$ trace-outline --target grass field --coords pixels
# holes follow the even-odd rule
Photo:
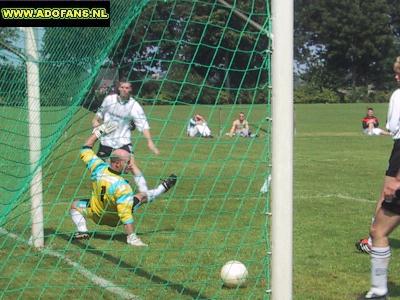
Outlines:
[[[361,120],[369,104],[350,104],[346,105],[301,105],[296,107],[297,125],[295,147],[295,177],[294,275],[294,291],[296,299],[356,299],[357,295],[369,288],[369,256],[355,252],[354,241],[367,235],[372,214],[382,183],[392,145],[391,139],[387,137],[368,137],[361,134]],[[393,257],[390,269],[390,281],[391,299],[400,299],[400,279],[396,271],[399,267],[398,252],[399,243],[397,231],[392,235]],[[383,125],[386,118],[387,104],[373,104],[374,108]]]
[[[185,106],[146,106],[146,110],[152,126],[153,135],[161,151],[161,156],[151,155],[139,135],[135,140],[136,158],[148,181],[150,187],[157,185],[160,179],[174,172],[179,178],[176,187],[153,204],[141,208],[135,216],[138,232],[149,247],[145,249],[128,247],[122,228],[114,229],[89,223],[89,228],[96,232],[93,238],[85,242],[72,242],[70,237],[74,230],[67,210],[72,199],[90,197],[89,177],[78,157],[79,149],[90,131],[89,126],[92,114],[85,110],[79,110],[43,167],[45,228],[47,250],[56,252],[35,252],[22,241],[29,239],[29,194],[19,200],[4,226],[7,231],[18,235],[21,239],[15,240],[11,234],[0,236],[0,248],[2,259],[0,266],[0,298],[10,299],[63,298],[86,299],[114,299],[122,296],[100,287],[92,281],[95,274],[132,294],[144,299],[220,299],[235,298],[262,299],[268,286],[267,276],[268,272],[267,252],[268,244],[266,225],[267,196],[259,193],[268,169],[269,146],[268,139],[269,123],[265,120],[266,108],[262,106],[246,107],[224,106],[222,110],[199,107],[195,110],[206,115],[216,137],[212,139],[186,138],[186,124],[193,111],[193,107]],[[225,262],[234,259],[243,261],[250,270],[247,288],[235,289],[223,288],[219,276],[219,270]],[[254,139],[219,137],[219,127],[224,132],[229,129],[232,119],[241,110],[246,110],[256,127],[260,127],[260,138]],[[82,276],[77,267],[67,263],[68,258],[91,272],[91,280]],[[42,115],[48,124],[59,117],[58,109],[54,117],[49,110]],[[49,140],[59,132],[50,126],[43,133]],[[17,112],[10,110],[7,114],[11,116]]]
[[[68,206],[72,198],[85,197],[89,190],[88,174],[83,175],[83,167],[77,156],[77,151],[88,133],[91,114],[81,109],[75,117],[69,131],[64,134],[55,151],[44,166],[45,184],[46,243],[49,248],[75,261],[95,274],[144,299],[266,299],[268,271],[268,222],[264,212],[268,210],[267,198],[258,192],[268,171],[269,146],[266,142],[270,124],[264,118],[267,114],[264,106],[240,107],[225,106],[211,110],[206,106],[195,109],[208,116],[214,135],[227,131],[234,116],[242,110],[248,113],[253,127],[260,128],[258,139],[231,139],[224,136],[211,139],[190,139],[184,136],[186,122],[194,108],[186,106],[145,107],[151,122],[154,136],[162,152],[159,157],[151,156],[139,138],[135,146],[138,160],[147,177],[150,186],[154,186],[160,177],[176,172],[180,178],[176,188],[155,203],[140,210],[136,219],[142,239],[150,244],[149,249],[132,249],[126,245],[122,228],[115,230],[89,223],[90,229],[96,231],[95,237],[85,242],[71,242],[69,236],[74,230],[68,214]],[[361,121],[368,104],[325,105],[296,105],[296,120],[294,182],[294,299],[354,299],[369,288],[369,256],[355,252],[354,241],[366,235],[376,200],[380,190],[392,143],[390,137],[368,137],[361,134]],[[0,298],[9,299],[60,299],[64,298],[97,299],[114,299],[120,297],[88,280],[64,260],[42,252],[35,252],[22,242],[0,234]],[[223,288],[219,279],[219,270],[224,262],[231,259],[239,259],[247,265],[250,274],[248,287],[234,290]],[[26,240],[29,236],[29,205],[25,196],[10,217],[4,228]],[[391,299],[400,299],[400,278],[395,271],[400,267],[399,252],[400,243],[398,231],[392,235],[392,260],[389,273]],[[373,104],[374,109],[383,126],[386,116],[387,104]]]

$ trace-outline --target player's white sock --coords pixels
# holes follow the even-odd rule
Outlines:
[[[159,186],[154,189],[146,191],[147,198],[149,202],[151,202],[157,197],[166,191],[165,187],[161,184]]]
[[[71,209],[70,212],[72,219],[77,228],[79,232],[86,232],[88,231],[85,218],[84,217],[79,211],[75,209]]]
[[[388,266],[391,254],[391,251],[389,246],[385,247],[372,247],[371,252],[371,290],[378,295],[384,295],[388,292],[387,285],[387,276]]]
[[[147,192],[148,189],[146,180],[145,179],[143,175],[144,174],[134,175],[134,180],[139,190],[139,192]]]

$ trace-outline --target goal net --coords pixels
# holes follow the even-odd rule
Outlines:
[[[9,299],[268,299],[270,285],[269,194],[271,113],[270,108],[270,82],[271,26],[269,0],[235,1],[210,0],[202,1],[138,1],[112,0],[111,5],[111,26],[107,28],[36,28],[32,37],[38,56],[32,56],[26,46],[26,32],[19,28],[0,28],[0,128],[1,162],[0,183],[0,299]],[[137,130],[133,132],[132,143],[136,160],[151,189],[172,172],[178,176],[177,185],[152,203],[141,207],[134,213],[136,232],[149,247],[133,247],[127,244],[123,226],[115,227],[100,226],[88,220],[90,239],[82,241],[71,239],[76,230],[69,213],[72,200],[89,198],[91,191],[90,175],[79,157],[79,151],[92,129],[91,120],[105,96],[116,92],[116,82],[127,79],[133,86],[133,96],[143,107],[149,122],[153,139],[160,152],[158,156],[149,151],[145,138]],[[247,266],[248,275],[245,287],[226,288],[220,278],[220,269],[229,260],[239,260]],[[32,198],[39,195],[32,185],[40,184],[43,210],[44,248],[32,247],[32,226],[36,221],[32,214]],[[189,120],[195,113],[205,116],[213,138],[189,137],[187,131]],[[227,135],[241,112],[249,122],[251,134],[247,137]],[[29,106],[29,88],[37,88],[40,94],[37,108]],[[28,62],[39,68],[39,80],[32,82],[29,78]],[[131,174],[125,178],[136,188]],[[32,126],[39,126],[39,132],[32,131]]]

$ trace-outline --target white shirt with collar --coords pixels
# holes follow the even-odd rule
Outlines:
[[[392,135],[394,140],[399,139],[400,139],[400,89],[396,89],[392,94],[390,99],[388,111],[386,128],[390,131]]]
[[[106,97],[96,114],[99,117],[105,122],[112,121],[118,123],[118,128],[114,131],[100,138],[100,144],[114,148],[118,148],[131,143],[131,135],[130,122],[133,121],[137,129],[141,132],[146,129],[150,129],[146,116],[142,107],[136,100],[131,97],[127,100],[121,99],[119,95],[113,94]]]

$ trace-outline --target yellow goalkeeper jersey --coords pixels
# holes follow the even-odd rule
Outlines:
[[[114,219],[118,216],[119,220],[124,224],[128,224],[133,223],[132,209],[133,205],[133,191],[127,180],[122,177],[116,172],[111,169],[109,165],[95,155],[94,151],[89,147],[86,146],[81,149],[80,156],[83,161],[86,165],[91,174],[92,188],[93,186],[92,195],[90,201],[90,207],[93,213],[95,214],[100,218],[109,218]]]

